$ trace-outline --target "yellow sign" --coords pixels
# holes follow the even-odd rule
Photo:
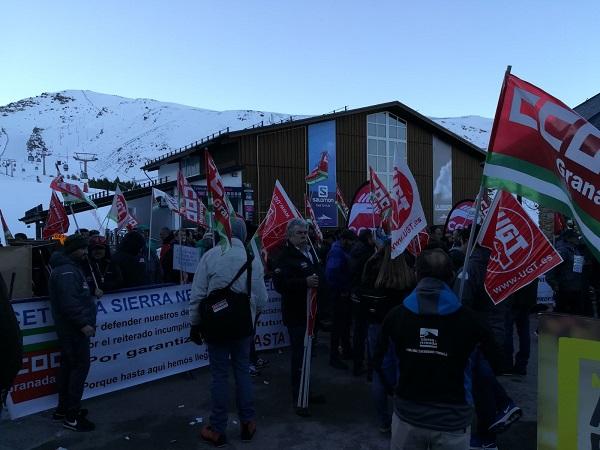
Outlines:
[[[56,240],[60,241],[61,245],[64,245],[64,243],[67,237],[65,234],[53,234],[51,238],[52,240]]]

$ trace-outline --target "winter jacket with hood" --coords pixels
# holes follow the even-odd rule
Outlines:
[[[467,428],[471,422],[472,410],[469,390],[465,387],[468,383],[468,365],[470,356],[478,344],[494,368],[500,367],[498,349],[490,332],[476,318],[472,311],[462,305],[454,293],[443,281],[433,278],[423,278],[401,306],[392,309],[384,321],[380,338],[374,357],[374,368],[381,373],[381,365],[389,343],[393,343],[399,362],[399,377],[395,392],[395,413],[403,420],[416,426],[434,430],[453,431]]]
[[[51,256],[50,263],[52,270],[49,285],[51,307],[56,329],[59,334],[81,335],[80,329],[87,325],[96,326],[96,305],[82,268],[78,263],[63,252],[57,251]]]

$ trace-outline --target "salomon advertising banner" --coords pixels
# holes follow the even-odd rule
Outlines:
[[[317,222],[320,227],[337,227],[336,182],[336,133],[335,120],[308,126],[308,163],[309,173],[306,178],[309,194],[309,198],[316,216]]]
[[[124,291],[108,294],[97,300],[97,323],[96,336],[90,339],[91,367],[85,384],[84,399],[115,391],[204,366],[209,364],[208,354],[205,346],[197,346],[189,340],[189,328],[188,309],[191,285],[176,285]],[[24,345],[23,366],[10,390],[7,402],[9,413],[12,419],[55,407],[57,403],[56,380],[60,364],[60,347],[54,327],[49,301],[44,298],[18,301],[12,304],[22,330]],[[271,289],[268,304],[258,322],[256,340],[258,350],[270,349],[287,345],[289,340],[281,319],[280,297]]]
[[[549,314],[542,314],[539,319],[538,392],[537,449],[542,450],[600,450],[600,320],[571,315]]]

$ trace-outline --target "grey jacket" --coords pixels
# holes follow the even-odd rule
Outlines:
[[[52,312],[58,334],[78,334],[81,328],[87,325],[96,326],[96,305],[83,272],[78,263],[62,252],[55,252],[50,259],[52,270],[49,283],[49,289]]]

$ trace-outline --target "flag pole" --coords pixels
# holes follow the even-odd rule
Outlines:
[[[482,199],[485,188],[483,182],[483,174],[482,176],[479,192],[476,201],[474,218],[470,233],[465,260],[461,275],[461,279],[459,291],[459,299],[461,302],[464,292],[464,288],[468,270],[470,255],[472,251],[475,231],[477,224]],[[504,76],[500,94],[498,100],[496,112],[489,142],[493,143],[497,129],[499,118],[499,114],[504,98],[507,80],[510,74],[512,66],[508,65]],[[490,149],[488,149],[488,158],[490,154]]]
[[[152,231],[152,223],[153,215],[154,199],[154,195],[152,190],[151,189],[150,202],[150,213],[149,230],[148,251],[148,262],[150,262],[151,257],[151,253]]]
[[[79,232],[80,228],[77,221],[76,216],[73,210],[72,205],[73,204],[69,204],[69,207],[75,223],[77,232]]]

